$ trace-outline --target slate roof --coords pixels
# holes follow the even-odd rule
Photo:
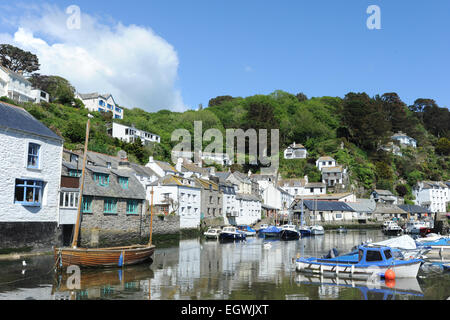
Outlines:
[[[92,173],[85,175],[85,182],[83,192],[83,194],[89,196],[106,197],[117,198],[146,200],[146,193],[144,188],[135,177],[131,174],[128,178],[128,189],[124,189],[118,182],[118,177],[112,170],[105,168],[95,168],[95,166],[89,166],[87,171]],[[94,180],[92,172],[97,171],[101,171],[109,173],[109,186],[101,186],[97,184]]]
[[[226,184],[219,183],[219,190],[225,194],[234,195],[236,195],[235,189],[234,189],[233,185],[228,183]]]
[[[165,176],[160,178],[154,182],[149,185],[152,186],[160,186],[158,185],[167,186],[179,186],[200,189],[200,187],[194,183],[192,179],[171,175],[167,175]],[[185,180],[189,180],[187,181],[193,182],[193,185],[183,184],[184,179]]]
[[[322,201],[308,200],[304,200],[303,202],[306,208],[313,211],[346,211],[353,212],[354,210],[347,203],[339,201]],[[301,208],[301,201],[297,201],[296,205],[294,205],[294,210],[300,210]],[[298,209],[295,209],[295,206],[298,206]]]
[[[334,167],[323,167],[322,170],[323,173],[334,173],[334,172],[338,173],[342,173],[343,171],[343,167],[341,166],[336,166]]]
[[[377,203],[376,208],[373,212],[375,214],[406,214],[407,212],[395,205]]]
[[[236,199],[239,200],[256,201],[261,201],[261,199],[260,198],[256,196],[251,194],[247,194],[237,193],[236,195]]]
[[[292,144],[287,148],[290,149],[288,148],[295,149],[307,149],[301,144],[294,143]]]
[[[334,161],[336,160],[329,156],[321,156],[323,157],[319,157],[317,161]]]
[[[199,167],[198,165],[189,162],[184,159],[183,158],[182,170],[180,171],[185,172],[191,172],[198,173],[202,175],[209,175],[209,170],[205,168]]]
[[[215,191],[219,191],[219,186],[215,182],[208,180],[198,178],[194,178],[194,180],[197,184],[201,188],[209,190],[211,185],[212,190]]]
[[[33,84],[22,75],[7,68],[2,65],[0,65],[0,69],[1,69],[5,72],[11,76],[15,78],[17,78],[31,86]]]
[[[301,187],[305,186],[306,182],[306,180],[304,179],[284,179],[278,181],[278,186],[283,187]]]
[[[441,188],[447,188],[448,186],[448,184],[443,183],[439,181],[423,181],[423,189]]]
[[[376,207],[376,203],[375,200],[371,199],[357,199],[357,202],[347,202],[347,203],[354,211],[359,212],[363,212],[367,213],[370,212],[370,213],[374,211]]]
[[[383,196],[394,196],[391,191],[387,190],[375,189],[374,192],[376,192],[378,195]]]
[[[154,160],[155,163],[164,171],[172,172],[176,173],[178,172],[173,166],[166,162],[157,160]]]
[[[418,213],[433,213],[430,211],[426,208],[416,205],[398,205],[398,207],[407,212],[415,214]]]
[[[42,123],[36,119],[29,113],[25,109],[2,102],[0,102],[0,127],[4,127],[17,130],[31,134],[36,135],[43,137],[54,139],[62,142],[63,138],[59,136],[47,127]]]
[[[151,168],[140,165],[134,163],[130,163],[131,168],[135,171],[137,175],[146,177],[157,176],[156,174]]]

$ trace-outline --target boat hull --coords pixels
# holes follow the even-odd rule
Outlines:
[[[280,238],[283,240],[297,240],[301,237],[300,232],[289,230],[282,230],[280,234]]]
[[[126,247],[104,248],[93,249],[79,248],[55,248],[54,251],[55,261],[58,267],[65,268],[69,266],[74,265],[81,267],[118,267],[138,264],[150,259],[154,252],[156,246],[150,245],[152,246],[138,246]]]
[[[421,260],[414,260],[409,263],[396,264],[392,265],[377,265],[359,266],[356,264],[352,265],[348,264],[330,263],[321,263],[309,261],[305,259],[298,259],[296,262],[296,270],[299,272],[303,272],[317,274],[321,274],[325,276],[334,276],[346,278],[366,279],[374,275],[379,276],[383,276],[388,269],[394,270],[396,278],[416,278],[421,264]]]
[[[245,234],[227,233],[221,233],[219,236],[219,240],[222,241],[241,241],[246,240],[246,238]]]

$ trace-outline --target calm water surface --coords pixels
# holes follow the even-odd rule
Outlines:
[[[27,267],[22,267],[22,261],[8,262],[0,262],[0,300],[24,300],[28,299],[47,300],[71,299],[162,300],[285,300],[289,299],[314,300],[338,299],[351,300],[400,300],[423,299],[444,300],[450,297],[450,273],[444,273],[438,268],[428,268],[420,271],[417,279],[397,279],[394,285],[387,286],[382,280],[377,286],[368,285],[365,281],[338,280],[331,278],[310,277],[296,272],[293,260],[298,256],[323,256],[332,248],[338,248],[341,253],[347,252],[354,246],[369,239],[380,241],[387,238],[377,229],[365,231],[350,231],[346,234],[340,234],[331,231],[322,236],[310,237],[295,241],[271,241],[270,249],[263,244],[270,241],[259,238],[249,238],[247,242],[222,244],[216,241],[200,239],[182,240],[176,246],[157,249],[151,263],[121,269],[99,270],[82,270],[78,289],[73,289],[77,284],[69,273],[55,274],[53,270],[53,256],[44,256],[27,259]]]

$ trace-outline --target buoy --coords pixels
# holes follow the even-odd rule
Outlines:
[[[395,280],[395,273],[392,269],[388,269],[385,273],[385,275],[384,275],[386,280]]]
[[[386,278],[385,283],[388,288],[394,288],[396,283],[394,279],[390,280],[387,280]]]

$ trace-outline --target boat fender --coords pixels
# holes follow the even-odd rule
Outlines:
[[[384,275],[385,279],[386,280],[390,281],[395,280],[395,273],[392,269],[388,269],[385,273]]]

